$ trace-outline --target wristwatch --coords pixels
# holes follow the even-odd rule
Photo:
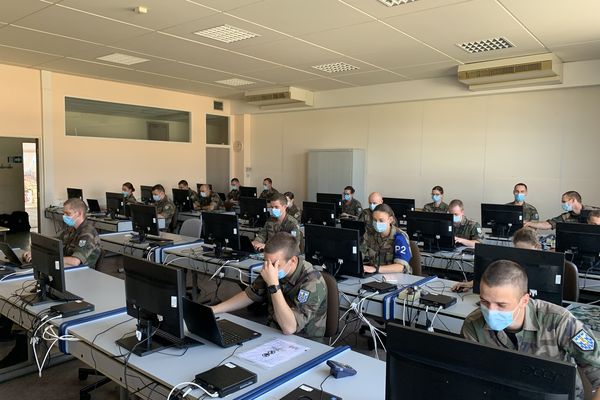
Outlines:
[[[274,294],[279,290],[281,289],[281,286],[279,285],[272,285],[267,287],[268,291],[270,294]]]

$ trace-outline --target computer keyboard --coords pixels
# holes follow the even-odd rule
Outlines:
[[[243,338],[234,332],[226,330],[221,330],[222,339],[224,345],[236,344],[242,342]]]

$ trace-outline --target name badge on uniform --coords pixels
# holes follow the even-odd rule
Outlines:
[[[81,247],[84,247],[86,245],[86,241],[85,239],[81,239],[78,244],[80,248]]]
[[[299,303],[305,303],[308,301],[310,294],[308,291],[301,289],[298,293],[297,299]]]
[[[571,339],[582,351],[593,351],[595,348],[595,341],[585,330],[581,330]]]

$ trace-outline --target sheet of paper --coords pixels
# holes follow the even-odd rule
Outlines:
[[[298,344],[280,339],[276,339],[250,350],[238,354],[239,357],[262,367],[269,369],[286,362],[309,350],[309,348]]]

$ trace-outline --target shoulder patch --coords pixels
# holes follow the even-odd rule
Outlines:
[[[480,234],[482,233],[482,229],[479,227],[476,228],[476,229],[479,235]]]
[[[310,294],[310,292],[303,289],[302,289],[298,292],[297,299],[299,303],[305,303],[308,301]]]
[[[571,339],[582,351],[593,351],[595,348],[595,341],[585,330],[581,330]]]
[[[80,247],[84,247],[86,245],[87,241],[84,239],[80,239],[82,240],[79,240],[78,246]]]
[[[297,233],[295,229],[291,231],[290,234],[294,237],[298,236],[297,235]]]

